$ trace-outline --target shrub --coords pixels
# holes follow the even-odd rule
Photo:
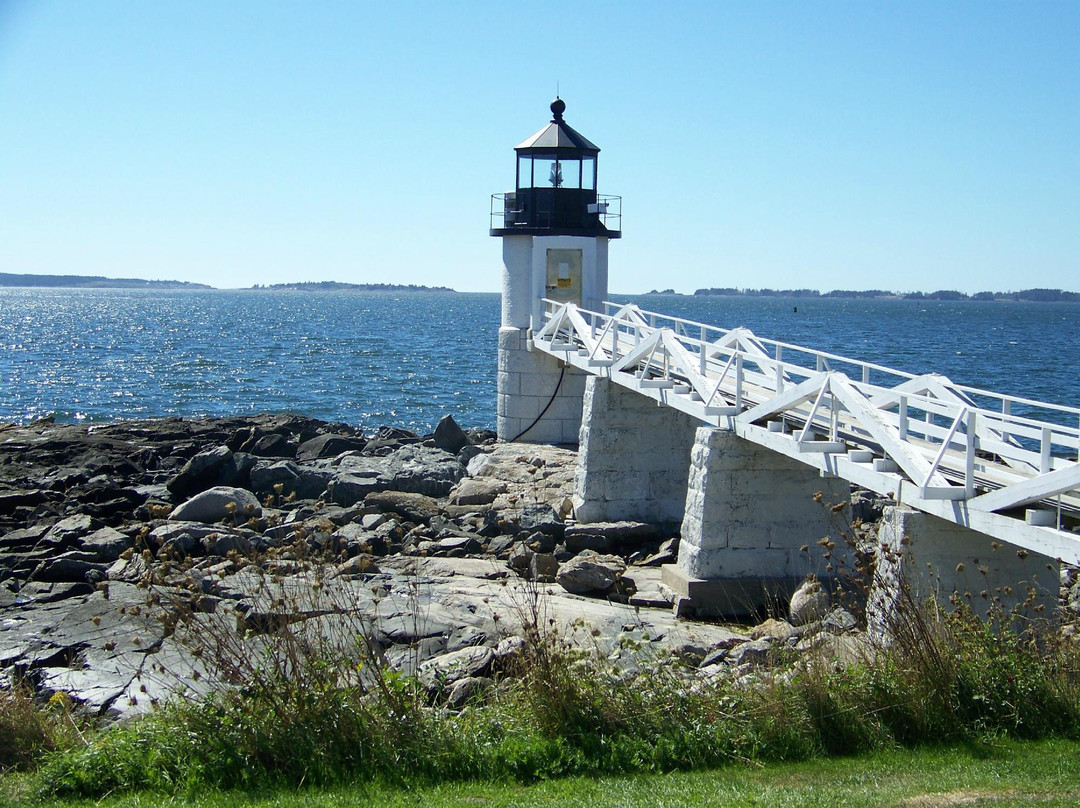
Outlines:
[[[44,753],[72,745],[79,738],[79,729],[73,718],[71,701],[63,694],[55,694],[44,708],[35,703],[29,687],[20,684],[10,689],[0,691],[0,770],[32,767]]]

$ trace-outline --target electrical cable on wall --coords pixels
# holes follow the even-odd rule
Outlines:
[[[565,363],[561,369],[559,378],[552,394],[549,400],[541,412],[531,424],[508,442],[515,442],[536,426],[546,413],[557,396],[565,374],[566,366]]]

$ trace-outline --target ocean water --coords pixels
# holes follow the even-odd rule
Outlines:
[[[465,427],[494,428],[496,357],[499,295],[353,292],[78,290],[0,288],[0,421],[26,422],[50,415],[61,421],[99,421],[134,417],[227,415],[292,411],[370,429],[389,423],[428,433],[447,412]],[[634,301],[646,309],[726,327],[746,326],[759,335],[866,360],[914,373],[938,371],[956,382],[1070,406],[1080,405],[1080,305],[1069,304],[652,296],[613,296],[616,302]]]

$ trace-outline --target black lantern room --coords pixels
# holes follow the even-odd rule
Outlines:
[[[600,149],[563,121],[566,103],[557,97],[550,106],[553,116],[549,124],[515,147],[517,155],[515,192],[492,195],[491,236],[503,236],[518,234],[621,237],[621,198],[597,194],[597,156]]]

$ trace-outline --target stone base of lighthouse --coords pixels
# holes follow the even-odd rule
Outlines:
[[[529,329],[505,326],[500,328],[498,342],[497,409],[497,434],[500,441],[518,441],[532,443],[577,446],[582,416],[582,405],[587,374],[546,354],[528,349]]]

